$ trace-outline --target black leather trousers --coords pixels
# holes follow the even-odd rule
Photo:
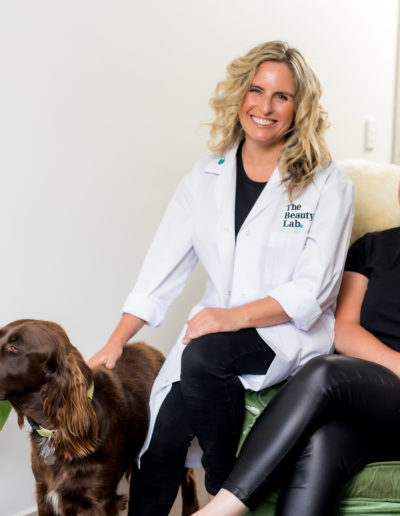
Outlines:
[[[285,385],[258,419],[245,442],[235,466],[223,486],[234,494],[251,509],[255,508],[272,488],[280,483],[281,489],[275,515],[280,516],[328,516],[337,514],[342,489],[351,476],[369,462],[380,460],[397,460],[400,456],[400,379],[389,370],[375,363],[338,355],[316,357],[308,363]]]

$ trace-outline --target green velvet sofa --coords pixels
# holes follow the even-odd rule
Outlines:
[[[369,464],[348,483],[341,503],[340,516],[354,515],[371,515],[375,516],[384,515],[400,515],[400,462],[379,462]],[[242,436],[239,446],[240,449],[252,425],[282,385],[256,392],[246,390],[246,410]],[[272,492],[267,496],[266,500],[253,511],[248,513],[249,516],[273,516],[277,498],[277,492]]]

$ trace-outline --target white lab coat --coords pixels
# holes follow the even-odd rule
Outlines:
[[[203,298],[190,310],[189,318],[205,307],[235,307],[270,295],[279,302],[291,320],[285,323],[256,329],[260,335],[277,354],[265,375],[243,375],[240,379],[244,387],[256,391],[279,382],[293,374],[306,362],[316,355],[330,353],[333,347],[334,311],[352,226],[353,210],[353,186],[346,174],[334,163],[317,174],[314,181],[293,203],[289,202],[285,186],[281,184],[281,178],[277,167],[240,229],[235,243],[234,224],[236,170],[236,146],[221,159],[215,155],[197,162],[190,173],[183,178],[168,207],[146,257],[135,286],[122,309],[143,319],[151,326],[161,325],[170,304],[181,291],[199,259],[208,274],[208,279]],[[151,414],[149,432],[141,453],[147,449],[160,405],[169,391],[172,383],[180,379],[180,366],[184,328],[154,383],[150,402]]]

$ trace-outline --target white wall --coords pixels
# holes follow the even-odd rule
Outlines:
[[[391,151],[398,0],[302,0],[250,0],[152,0],[146,2],[93,0],[71,0],[64,2],[49,0],[3,0],[0,4],[0,286],[0,325],[21,317],[49,318],[62,324],[86,358],[104,343],[119,317],[120,308],[135,279],[149,241],[177,181],[206,150],[207,129],[199,124],[210,119],[208,99],[230,60],[264,40],[285,39],[300,49],[319,73],[324,87],[323,103],[328,110],[332,124],[329,135],[330,148],[337,159],[357,157],[389,162]],[[0,514],[8,516],[34,504],[26,432],[18,432],[13,418],[0,435]],[[165,350],[171,347],[193,301],[198,298],[202,276],[198,272],[184,296],[172,307],[170,316],[162,329],[142,331],[143,338]],[[377,142],[374,151],[363,150],[364,118],[371,115],[377,118]]]
[[[398,17],[398,25],[397,48],[397,61],[396,72],[395,95],[395,106],[394,119],[393,142],[393,147],[392,158],[393,162],[400,165],[400,17]]]

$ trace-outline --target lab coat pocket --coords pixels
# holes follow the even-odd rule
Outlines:
[[[297,260],[304,247],[306,235],[303,233],[279,231],[270,233],[268,241],[264,279],[268,285],[276,286],[285,282],[291,280]]]
[[[305,239],[305,235],[303,233],[291,231],[292,232],[280,231],[274,231],[276,232],[271,232],[269,237],[268,244],[271,247],[285,248],[288,247],[290,248],[294,246],[296,247],[301,246],[302,242],[304,244]]]

